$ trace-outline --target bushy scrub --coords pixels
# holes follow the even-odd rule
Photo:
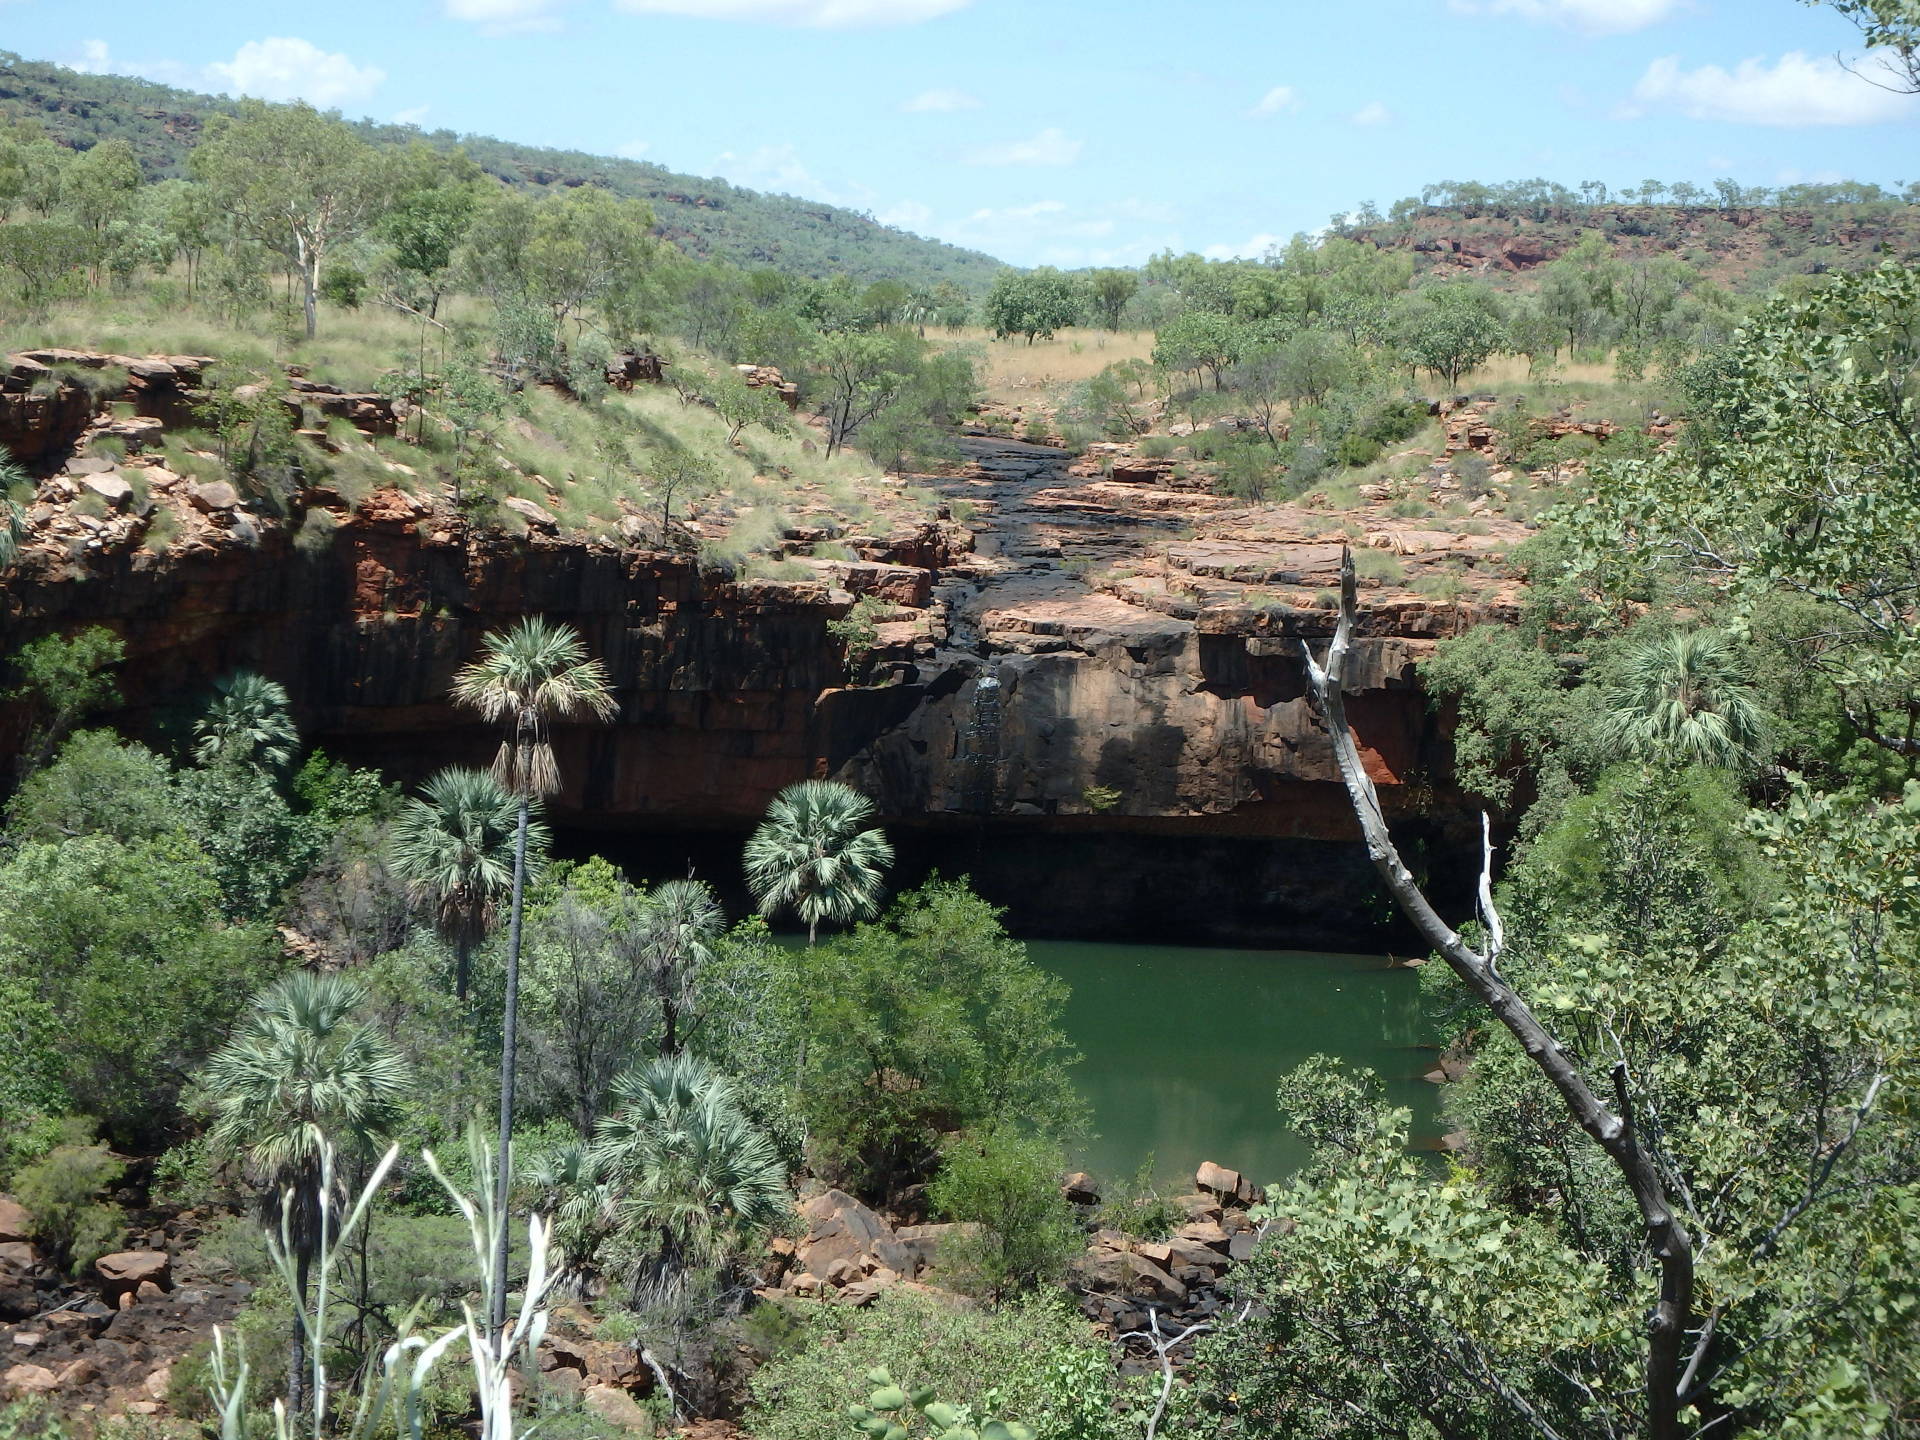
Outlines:
[[[883,919],[800,956],[797,982],[804,999],[805,1056],[798,1096],[819,1164],[872,1194],[882,1192],[898,1180],[926,1175],[938,1155],[939,1136],[955,1129],[1018,1121],[1059,1136],[1078,1123],[1085,1111],[1065,1072],[1073,1058],[1058,1024],[1066,987],[1030,962],[1022,945],[1005,935],[996,910],[960,883],[937,881],[900,898]]]
[[[59,1145],[42,1158],[22,1168],[12,1180],[15,1196],[34,1219],[35,1239],[46,1248],[50,1262],[58,1268],[76,1273],[115,1248],[124,1234],[125,1217],[118,1208],[101,1200],[101,1193],[121,1177],[126,1166],[102,1145]]]
[[[1113,1440],[1139,1431],[1126,1412],[1128,1389],[1116,1374],[1109,1349],[1061,1296],[1041,1296],[989,1312],[933,1293],[892,1289],[862,1311],[826,1306],[810,1309],[801,1341],[762,1367],[752,1378],[746,1424],[757,1440],[847,1440],[847,1406],[865,1403],[874,1387],[867,1372],[884,1367],[904,1390],[932,1386],[941,1400],[961,1408],[974,1419],[1001,1415],[1031,1426],[1043,1440]]]
[[[957,1135],[944,1147],[940,1171],[928,1187],[928,1202],[943,1220],[975,1224],[978,1229],[943,1243],[941,1262],[944,1280],[970,1292],[997,1298],[1058,1279],[1084,1246],[1081,1231],[1059,1187],[1065,1159],[1057,1144],[1003,1125]]]

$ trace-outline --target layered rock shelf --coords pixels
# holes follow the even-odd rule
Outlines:
[[[1235,503],[1124,447],[1098,447],[1076,464],[1061,450],[977,435],[956,473],[916,481],[939,492],[936,509],[883,535],[845,534],[828,515],[803,516],[784,547],[809,578],[742,579],[703,569],[694,555],[651,547],[640,519],[595,535],[529,520],[522,535],[468,524],[447,497],[422,492],[406,474],[355,506],[322,488],[294,497],[288,515],[160,466],[143,436],[120,435],[112,460],[90,458],[89,435],[121,420],[101,406],[42,456],[26,552],[4,588],[4,646],[97,623],[125,637],[124,714],[105,717],[139,734],[233,667],[254,667],[285,684],[313,743],[413,782],[445,763],[488,756],[492,735],[446,702],[447,682],[487,630],[535,612],[574,624],[615,675],[622,711],[612,726],[563,728],[557,737],[568,787],[552,807],[556,826],[610,832],[744,831],[780,786],[807,775],[838,775],[873,797],[911,862],[970,873],[1032,933],[1149,934],[1353,947],[1386,934],[1325,738],[1305,693],[1299,645],[1327,637],[1341,544],[1390,553],[1396,579],[1365,582],[1359,684],[1348,706],[1392,816],[1436,841],[1464,835],[1472,817],[1448,787],[1448,734],[1418,684],[1416,665],[1444,636],[1510,612],[1515,593],[1498,556],[1526,532],[1497,517],[1451,532],[1392,518],[1384,495],[1346,514]],[[297,384],[288,392],[374,434],[394,420],[364,398]],[[850,656],[829,627],[864,596],[875,621],[872,649]],[[316,507],[336,522],[325,547],[292,544],[298,521]],[[27,717],[0,709],[0,751],[19,745]],[[29,385],[45,414],[64,414],[66,386]],[[146,543],[157,507],[169,510],[174,537],[163,549]],[[1453,844],[1435,845],[1438,887],[1465,884],[1445,864]],[[198,377],[186,361],[165,359],[168,374]],[[46,362],[14,356],[16,378]]]

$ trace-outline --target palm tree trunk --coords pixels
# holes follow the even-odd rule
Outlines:
[[[294,1433],[298,1434],[304,1423],[307,1355],[306,1317],[309,1280],[310,1257],[303,1251],[296,1256],[296,1282],[297,1294],[291,1334],[287,1413]]]
[[[507,1216],[511,1171],[511,1136],[514,1100],[517,1024],[518,979],[522,928],[522,908],[530,800],[522,793],[518,807],[507,963],[495,1201],[498,1224],[493,1285],[489,1311],[492,1328],[500,1346],[505,1344],[506,1300],[510,1233]]]
[[[456,999],[463,1005],[467,1001],[470,981],[470,966],[472,947],[472,941],[464,933],[456,940]]]

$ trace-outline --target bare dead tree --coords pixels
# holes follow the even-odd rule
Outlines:
[[[1572,1117],[1610,1159],[1634,1197],[1660,1276],[1658,1299],[1648,1317],[1645,1379],[1646,1433],[1651,1440],[1679,1440],[1682,1408],[1704,1388],[1699,1378],[1712,1338],[1712,1326],[1698,1327],[1693,1356],[1682,1359],[1694,1317],[1694,1257],[1691,1236],[1668,1197],[1656,1160],[1641,1143],[1635,1124],[1631,1079],[1624,1059],[1610,1069],[1614,1108],[1603,1101],[1580,1067],[1498,969],[1505,934],[1492,897],[1492,846],[1490,825],[1483,813],[1483,859],[1477,907],[1485,934],[1478,950],[1443,921],[1429,902],[1392,842],[1374,783],[1366,771],[1344,711],[1342,688],[1353,647],[1357,591],[1351,553],[1343,549],[1339,621],[1322,666],[1305,640],[1300,642],[1311,688],[1321,712],[1370,857],[1402,913],[1515,1038],[1563,1100]]]

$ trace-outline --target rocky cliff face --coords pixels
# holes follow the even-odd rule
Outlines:
[[[904,871],[970,872],[1028,933],[1172,937],[1361,948],[1391,935],[1303,680],[1298,641],[1331,633],[1332,614],[1314,599],[1332,579],[1340,547],[1268,513],[1268,528],[1180,537],[1202,497],[1112,480],[1077,486],[1059,451],[981,440],[967,473],[934,483],[981,508],[968,530],[941,518],[857,545],[861,560],[806,560],[815,579],[736,581],[701,571],[693,557],[638,549],[610,537],[470,530],[445,506],[390,490],[347,512],[325,548],[295,548],[286,525],[214,507],[189,539],[158,554],[112,528],[68,532],[60,499],[97,470],[43,481],[33,544],[6,583],[0,650],[45,633],[103,623],[127,641],[125,727],[149,731],[232,667],[254,667],[287,685],[305,733],[319,746],[413,782],[447,762],[483,763],[494,737],[445,702],[448,681],[487,630],[534,612],[574,624],[610,668],[622,702],[617,723],[558,732],[566,790],[552,807],[555,824],[617,849],[624,834],[744,833],[779,786],[811,774],[843,777],[874,798],[902,847]],[[1418,841],[1431,838],[1439,888],[1463,894],[1470,817],[1446,785],[1448,738],[1419,688],[1414,667],[1440,636],[1500,608],[1498,594],[1438,604],[1398,591],[1373,595],[1352,715],[1387,803]],[[889,604],[870,654],[852,662],[827,627],[865,593]],[[1254,554],[1261,590],[1224,576]],[[1411,558],[1457,562],[1464,552],[1439,547]],[[18,744],[22,716],[12,715],[0,745]],[[1158,572],[1113,564],[1154,554]]]

